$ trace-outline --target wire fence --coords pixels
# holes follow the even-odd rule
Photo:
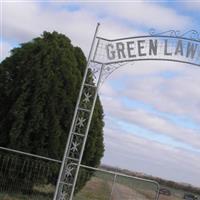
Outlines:
[[[76,193],[73,200],[157,200],[159,197],[159,185],[157,182],[145,179],[139,178],[118,173],[112,172],[102,169],[97,169],[90,167],[82,165],[80,169],[79,177],[78,178],[80,184],[82,179],[82,178],[88,176],[88,182],[82,188],[79,192]],[[78,183],[77,186],[80,190],[80,186]]]
[[[27,155],[23,155],[15,152],[6,151],[1,149],[0,154],[0,199],[3,200],[52,200],[59,171],[60,163],[54,162],[53,161]]]
[[[9,150],[5,148],[0,148],[0,200],[53,200],[55,189],[60,167],[61,161],[51,159],[39,156],[13,150]],[[145,200],[156,200],[158,197],[159,186],[156,182],[147,180],[112,172],[102,169],[98,169],[82,165],[81,165],[75,191],[75,195],[72,200]]]

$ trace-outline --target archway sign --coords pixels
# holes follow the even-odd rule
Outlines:
[[[87,65],[76,106],[68,139],[60,171],[54,196],[54,200],[72,200],[73,197],[77,179],[86,142],[98,91],[101,84],[113,71],[128,62],[149,60],[170,61],[190,64],[200,67],[200,35],[195,29],[182,34],[178,31],[173,31],[173,30],[157,34],[152,29],[149,34],[150,35],[144,36],[132,37],[110,40],[96,36],[100,25],[98,22],[96,29],[88,59]]]

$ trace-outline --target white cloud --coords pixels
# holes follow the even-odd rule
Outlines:
[[[152,65],[145,68],[143,65],[134,68],[128,67],[130,68],[123,67],[118,71],[117,71],[109,78],[116,83],[111,86],[111,82],[107,81],[103,86],[100,93],[106,115],[137,125],[151,131],[168,136],[174,140],[180,142],[190,145],[200,150],[200,138],[199,129],[196,130],[186,126],[188,118],[199,124],[200,120],[199,108],[200,100],[200,93],[198,87],[200,84],[199,76],[200,72],[199,68],[188,68],[181,64],[178,68],[169,64],[169,68],[165,67],[161,67],[157,64],[152,67]],[[121,102],[121,97],[125,97],[145,103],[151,106],[155,111],[176,116],[185,120],[186,125],[177,124],[172,120],[164,116],[159,115],[143,108],[132,108],[128,107]],[[167,79],[158,75],[162,72],[169,70],[178,73],[177,77],[171,79]],[[145,71],[147,68],[148,76]]]
[[[163,78],[149,77],[136,81],[132,80],[127,84],[134,84],[134,89],[133,87],[134,92],[129,91],[131,90],[126,90],[126,95],[130,96],[133,98],[140,99],[141,101],[150,103],[157,109],[161,111],[174,113],[175,114],[185,116],[189,116],[198,122],[200,122],[200,115],[197,108],[199,107],[200,103],[200,93],[199,89],[200,79],[199,81],[200,70],[197,68],[193,68],[183,68],[182,71],[179,71],[181,74],[175,78],[168,80]]]
[[[125,3],[80,3],[80,10],[72,11],[63,8],[61,7],[71,4],[67,2],[51,2],[42,4],[38,2],[32,1],[27,2],[23,1],[24,2],[3,2],[3,37],[7,40],[12,41],[18,44],[24,42],[28,41],[35,37],[39,36],[44,30],[49,31],[55,30],[65,34],[70,37],[74,45],[79,45],[87,55],[90,47],[97,21],[102,23],[99,34],[100,35],[109,38],[114,38],[138,35],[145,35],[142,31],[137,30],[134,26],[119,20],[119,17],[134,23],[139,24],[148,28],[154,27],[160,29],[167,30],[174,27],[183,29],[187,26],[191,26],[192,22],[190,18],[186,16],[182,16],[176,13],[176,11],[172,9],[152,3],[143,2]],[[159,16],[166,16],[164,17],[157,17]]]
[[[191,10],[196,10],[196,11],[200,10],[200,2],[197,0],[186,0],[180,3],[184,3],[182,4],[187,8]]]
[[[35,2],[25,2],[9,3],[3,2],[3,37],[7,40],[17,44],[25,42],[30,40],[41,35],[43,31],[57,31],[65,34],[72,40],[73,44],[81,47],[84,51],[86,55],[88,54],[97,22],[99,21],[97,16],[93,13],[86,10],[81,10],[77,12],[70,12],[70,11],[48,6],[44,9],[39,3]],[[138,32],[131,28],[126,25],[120,24],[113,20],[109,19],[105,19],[102,24],[102,28],[100,28],[100,35],[103,31],[105,37],[119,37],[128,33],[131,35]]]
[[[116,129],[106,129],[106,135],[105,133],[106,143],[106,149],[105,156],[102,162],[106,164],[111,164],[115,166],[122,167],[141,172],[145,172],[152,175],[161,177],[182,182],[182,181],[198,185],[200,186],[199,176],[200,162],[200,156],[196,156],[191,152],[185,151],[155,142],[151,141],[141,138],[135,136],[129,133],[125,133],[120,131]]]
[[[0,61],[9,56],[10,54],[10,49],[13,47],[7,42],[2,42],[1,47],[2,52],[1,53]]]
[[[75,45],[80,44],[87,49],[91,45],[87,42],[91,42],[94,29],[95,25],[95,19],[87,13],[83,12],[76,13],[72,13],[65,11],[54,10],[50,8],[46,9],[42,9],[37,2],[21,2],[16,3],[3,3],[3,36],[8,40],[13,40],[17,43],[25,42],[30,40],[35,37],[37,37],[42,34],[43,31],[53,31],[55,30],[59,32],[64,33],[71,38]],[[88,30],[93,30],[89,33]]]
[[[171,8],[168,8],[152,2],[140,1],[135,1],[133,2],[118,2],[100,3],[92,4],[94,3],[88,4],[83,4],[83,7],[84,6],[90,10],[90,11],[100,13],[110,17],[117,18],[119,22],[121,18],[121,20],[127,20],[125,21],[127,22],[123,21],[120,23],[124,23],[128,22],[133,24],[134,23],[141,25],[148,28],[158,28],[159,30],[163,29],[164,30],[173,28],[179,29],[183,29],[187,28],[193,24],[193,23],[192,19],[188,16],[181,15],[177,13],[177,11]]]
[[[106,113],[106,115],[114,117],[117,119],[130,123],[130,124],[139,125],[139,126],[152,131],[159,134],[168,136],[176,141],[185,143],[186,144],[190,145],[198,149],[200,149],[200,135],[198,131],[192,130],[188,128],[184,128],[175,124],[174,124],[170,121],[166,119],[151,113],[149,113],[144,110],[137,108],[139,109],[132,109],[124,107],[119,101],[109,98],[111,99],[107,98],[106,99],[102,98],[103,105]],[[121,130],[123,131],[122,127]]]
[[[114,72],[107,81],[114,81],[119,83],[123,85],[117,89],[116,87],[116,92],[134,99],[150,104],[154,107],[160,111],[166,112],[173,113],[177,115],[189,116],[200,123],[200,115],[197,108],[199,107],[200,101],[200,91],[198,88],[200,81],[199,77],[200,75],[200,70],[198,67],[194,66],[177,63],[170,62],[158,61],[144,62],[141,61],[133,63],[132,65],[127,64]],[[170,79],[166,79],[159,75],[164,72],[173,72],[178,75],[174,78]]]

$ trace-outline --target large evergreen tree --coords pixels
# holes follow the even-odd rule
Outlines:
[[[73,47],[70,40],[64,35],[53,32],[54,33],[44,32],[42,36],[34,39],[30,42],[22,44],[19,48],[13,49],[10,57],[6,58],[0,65],[0,146],[12,148],[57,159],[61,159],[63,155],[72,119],[75,106],[86,64],[86,59],[81,49],[77,47]],[[98,166],[104,151],[103,138],[103,110],[98,97],[95,108],[85,152],[83,159],[83,163],[92,166]]]

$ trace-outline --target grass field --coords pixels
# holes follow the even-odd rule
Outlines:
[[[155,190],[156,188],[154,184],[152,184],[136,180],[123,177],[116,178],[114,188],[113,185],[113,178],[115,177],[106,176],[106,174],[99,174],[99,172],[95,174],[96,176],[92,178],[80,192],[75,196],[74,200],[134,200],[155,200],[155,196],[156,194]]]
[[[109,183],[106,181],[95,177],[91,179],[86,185],[74,198],[74,200],[103,200],[108,199],[109,196],[111,191],[110,188]],[[53,195],[50,195],[48,194],[52,194],[52,186],[38,186],[34,188],[36,189],[32,195],[27,195],[12,193],[0,193],[0,200],[51,200],[53,199]]]
[[[111,188],[109,182],[107,182],[101,179],[95,177],[91,179],[86,185],[79,193],[75,195],[74,200],[103,200],[108,199],[111,193]]]
[[[30,195],[14,194],[10,193],[12,194],[1,193],[3,194],[0,194],[0,200],[52,200],[52,196],[51,198],[44,195]]]
[[[4,193],[0,192],[0,200],[51,200],[53,199],[53,195],[55,187],[54,187],[51,185],[38,185],[34,187],[33,192],[31,195],[25,195],[21,193],[13,193],[15,192]]]
[[[73,200],[155,200],[156,188],[154,184],[144,182],[133,179],[129,179],[122,177],[120,177],[114,181],[116,181],[113,188],[113,183],[114,177],[106,174],[101,174],[98,172],[87,183],[80,192],[76,194]],[[39,185],[34,187],[34,191],[32,195],[28,195],[9,193],[0,193],[0,200],[53,200],[53,193],[55,188],[51,185],[47,185],[43,186]],[[171,192],[171,196],[160,195],[159,200],[183,200],[184,191],[172,189],[173,188],[168,188]],[[163,187],[167,188],[164,185]]]

